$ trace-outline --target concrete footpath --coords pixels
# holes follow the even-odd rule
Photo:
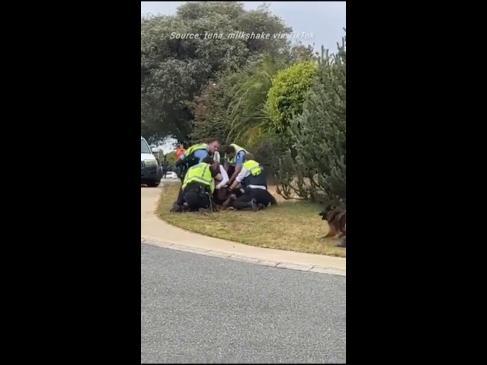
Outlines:
[[[141,187],[141,243],[183,251],[224,258],[228,259],[281,268],[332,274],[346,276],[346,259],[337,257],[313,254],[250,246],[234,242],[202,235],[173,226],[158,218],[155,213],[158,200],[166,182],[162,182],[160,188],[151,188]]]

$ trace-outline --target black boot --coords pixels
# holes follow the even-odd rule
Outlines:
[[[239,202],[238,200],[234,202],[235,209],[236,208],[240,210],[241,209],[252,209],[253,211],[257,211],[258,209],[257,203],[256,203],[255,199],[251,199],[250,201],[246,202]]]

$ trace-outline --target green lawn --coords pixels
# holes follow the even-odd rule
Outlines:
[[[321,210],[320,206],[313,203],[301,201],[289,201],[281,202],[276,206],[255,212],[249,211],[224,211],[212,213],[170,213],[171,206],[176,199],[180,183],[164,184],[158,207],[158,214],[160,218],[176,226],[192,231],[214,237],[226,239],[255,246],[344,257],[346,256],[346,249],[342,247],[335,247],[339,240],[324,237],[328,229],[327,225],[318,214]]]

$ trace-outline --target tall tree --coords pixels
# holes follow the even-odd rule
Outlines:
[[[227,70],[236,71],[256,55],[267,52],[278,53],[290,46],[286,39],[276,40],[228,39],[227,35],[238,31],[257,32],[288,32],[292,30],[285,26],[281,19],[271,15],[267,10],[245,11],[241,2],[188,2],[179,7],[176,15],[142,18],[141,30],[141,128],[144,133],[161,137],[171,134],[181,141],[187,139],[192,130],[192,123],[194,119],[192,104],[195,97],[201,95],[202,90],[221,73]],[[199,39],[181,39],[187,34],[199,34]],[[223,38],[208,38],[209,33],[223,34]]]

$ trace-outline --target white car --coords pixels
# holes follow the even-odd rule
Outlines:
[[[141,136],[141,183],[146,184],[150,187],[157,187],[159,184],[161,179],[162,173],[161,169],[157,161],[145,139]]]
[[[168,179],[178,179],[177,174],[173,171],[167,171],[166,174],[165,178]]]

